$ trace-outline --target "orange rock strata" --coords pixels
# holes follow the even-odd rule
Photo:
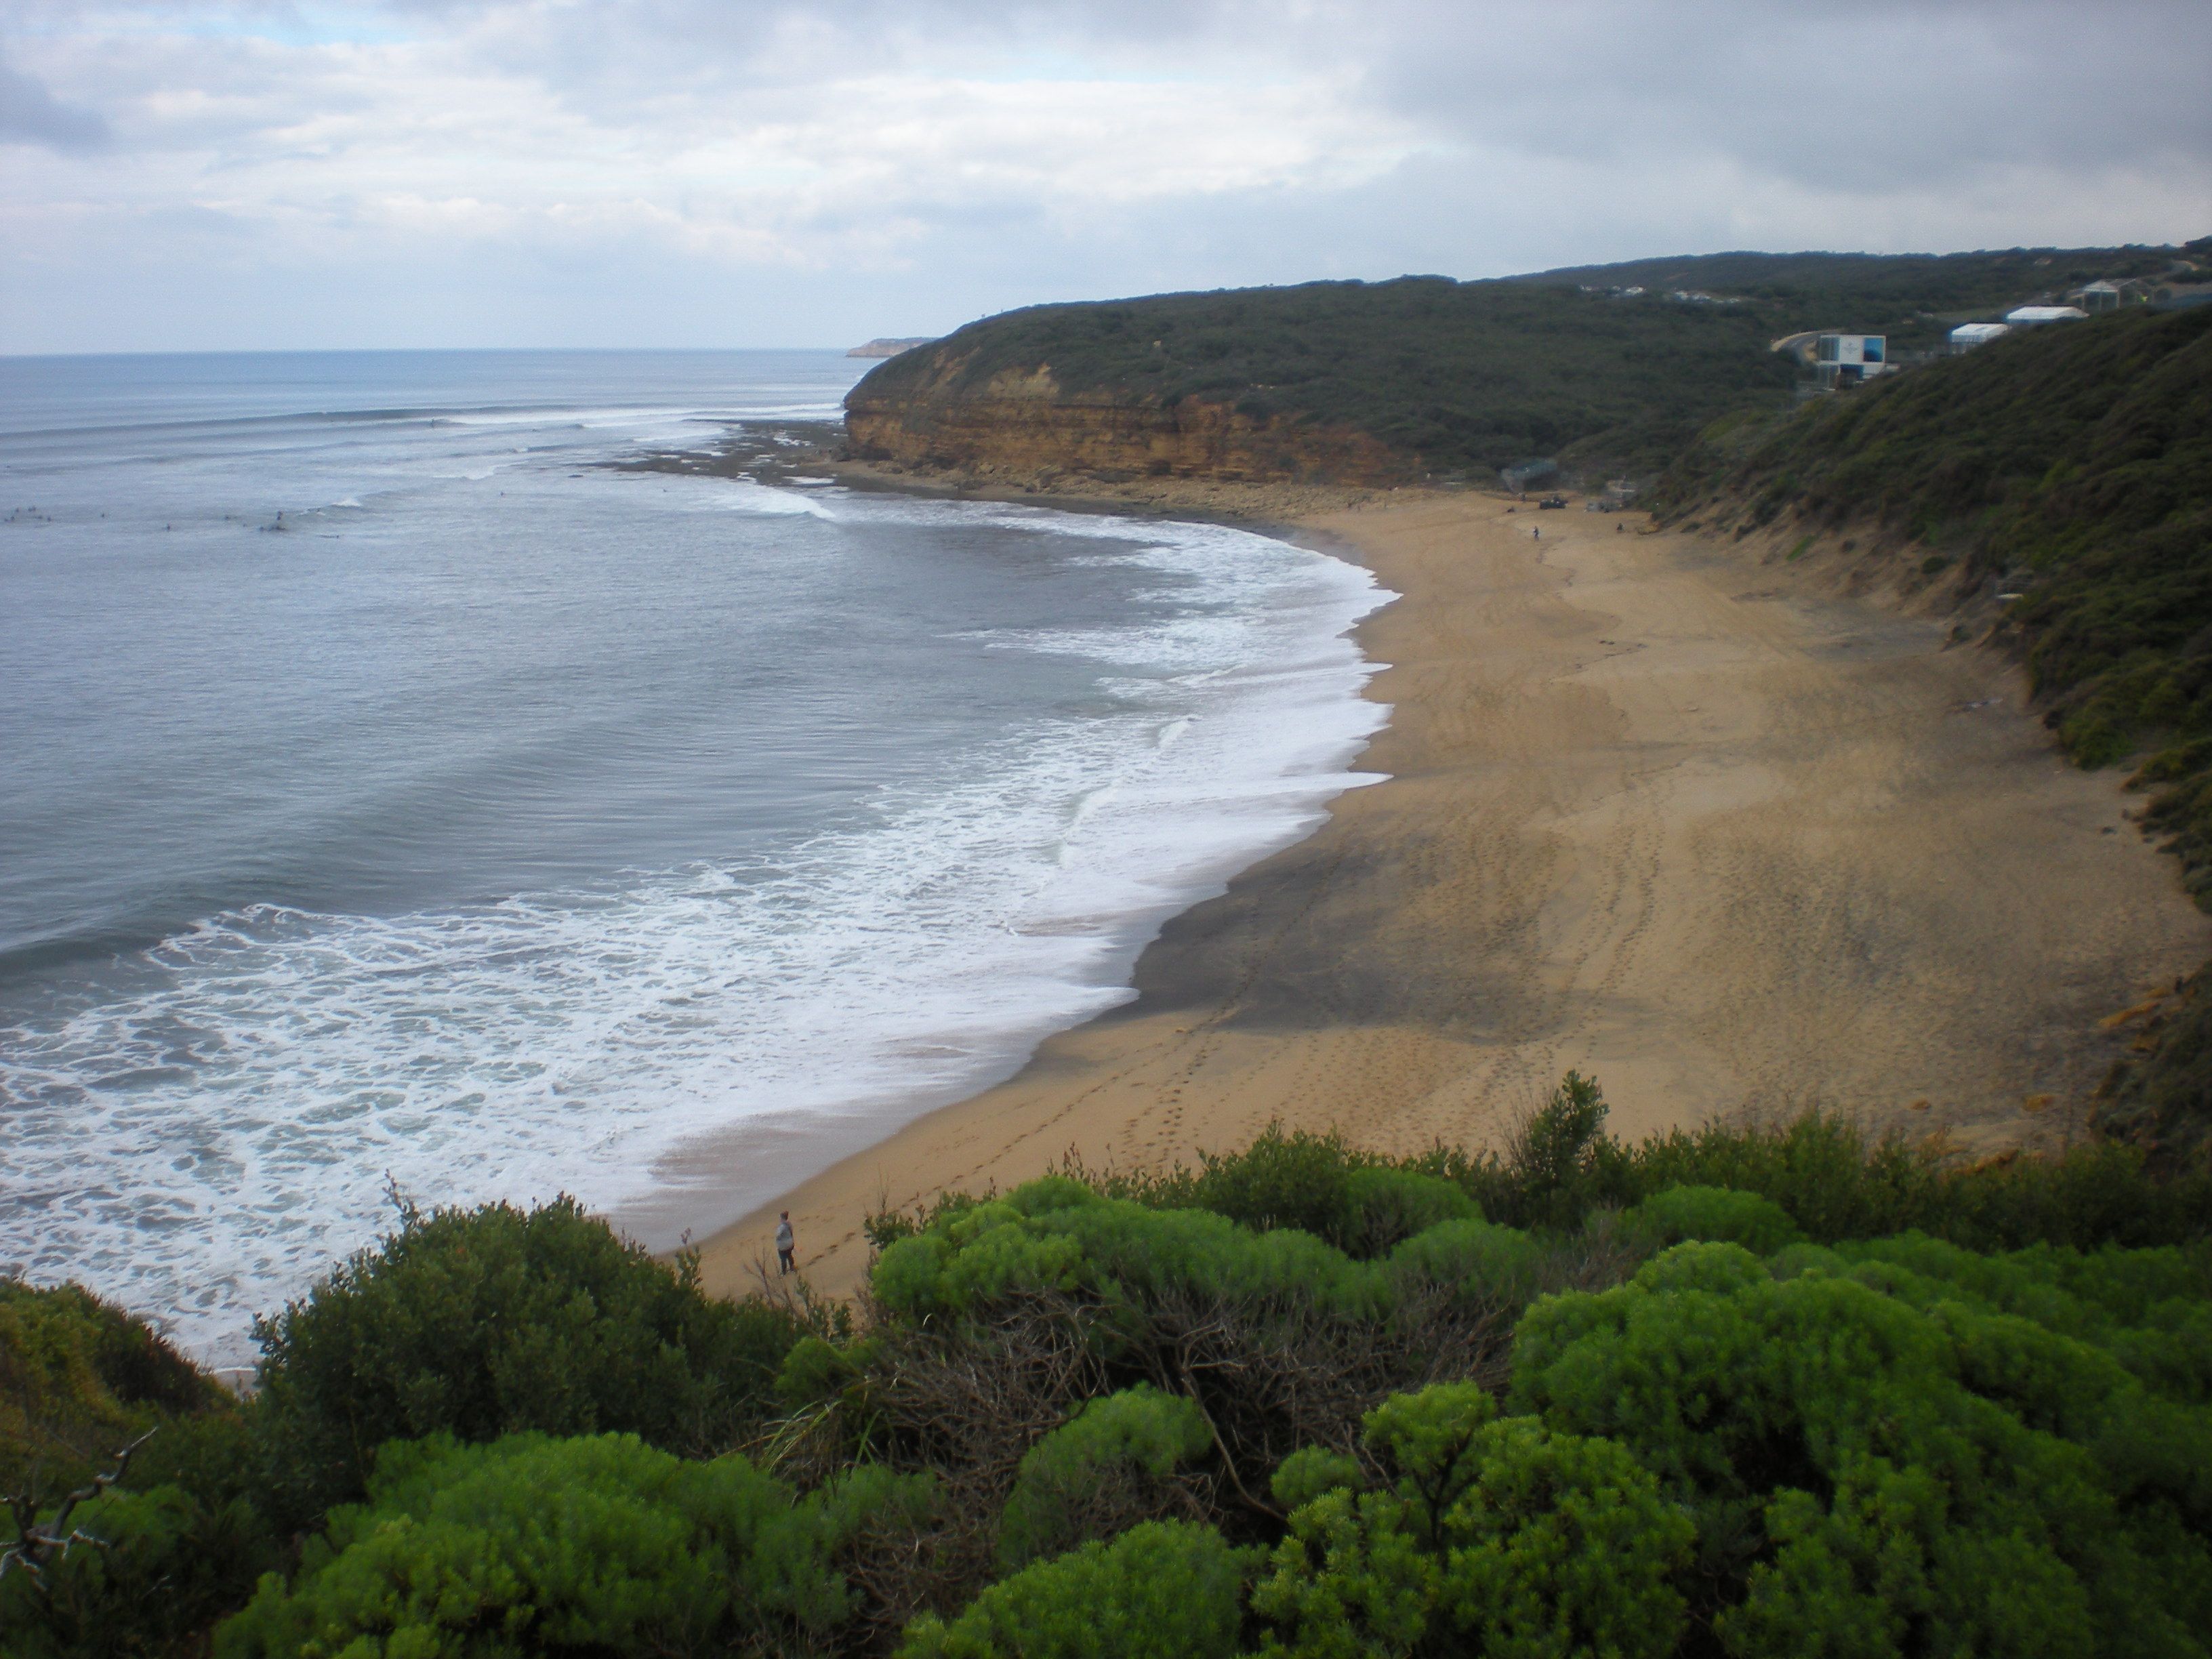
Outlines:
[[[854,459],[1048,482],[1060,473],[1115,481],[1145,477],[1244,481],[1318,481],[1360,485],[1395,484],[1419,477],[1418,464],[1360,432],[1274,416],[1256,419],[1221,403],[1185,398],[1170,405],[1064,394],[1046,368],[1024,375],[1001,374],[976,392],[946,386],[955,363],[913,392],[870,395],[863,384],[847,400],[848,451]]]

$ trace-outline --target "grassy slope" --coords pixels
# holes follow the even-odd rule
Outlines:
[[[1466,283],[1426,276],[1381,283],[1333,283],[1035,307],[986,319],[877,368],[861,384],[860,395],[900,396],[944,374],[943,392],[977,392],[999,373],[1048,367],[1066,394],[1170,406],[1188,397],[1234,404],[1248,413],[1352,427],[1419,458],[1438,475],[1476,474],[1537,456],[1556,456],[1584,472],[1658,470],[1711,420],[1735,410],[1773,407],[1796,377],[1795,367],[1767,351],[1771,338],[1811,326],[1887,331],[1902,346],[1933,343],[1946,325],[1938,314],[2017,303],[2086,275],[2124,275],[2171,264],[2168,251],[2087,250],[2066,253],[2041,266],[2033,253],[1942,256],[1718,255]],[[1626,301],[1578,291],[1582,284],[1695,289],[1742,301],[1728,306],[1688,305],[1653,295]]]
[[[1809,527],[1888,537],[1915,561],[1948,561],[1963,598],[1993,578],[2024,596],[2008,605],[1998,633],[2023,647],[2035,691],[2067,750],[2087,766],[2139,758],[2138,783],[2154,791],[2147,817],[2183,860],[2191,892],[2212,908],[2212,307],[2172,313],[2126,313],[2011,338],[1795,415],[1722,423],[1672,470],[1657,492],[1661,512],[1681,515],[1714,501],[1740,503],[1757,522],[1793,515]],[[2166,1024],[2158,1051],[2116,1085],[2112,1121],[2170,1141],[2197,1143],[2212,1133],[2212,998],[2191,1000]]]

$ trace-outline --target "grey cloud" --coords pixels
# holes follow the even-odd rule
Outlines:
[[[105,146],[111,136],[107,122],[97,112],[72,106],[58,100],[37,80],[18,70],[0,58],[0,143],[29,143],[65,151],[89,150]]]
[[[19,150],[0,191],[12,220],[38,226],[36,257],[0,262],[0,349],[112,349],[120,344],[424,343],[428,317],[451,343],[817,343],[933,330],[1012,305],[1158,289],[1436,270],[1462,276],[1725,246],[1924,248],[2181,239],[2212,229],[2212,3],[2197,0],[362,0],[340,10],[279,3],[142,5],[10,0],[12,20],[38,14],[39,73],[65,94],[96,88],[129,152],[100,171]],[[99,142],[100,120],[0,65],[0,134],[50,146]]]
[[[483,59],[536,79],[567,105],[595,118],[647,125],[686,112],[710,121],[727,100],[761,88],[802,88],[889,70],[988,76],[1061,58],[1153,76],[1218,73],[1230,64],[1352,79],[1378,113],[1420,122],[1440,141],[1591,161],[1662,151],[1734,161],[1750,174],[1862,191],[2018,164],[2068,169],[2212,162],[2212,102],[2203,84],[2212,55],[2212,4],[2193,0],[642,0],[545,7],[497,0],[387,0],[386,15],[464,34]]]
[[[2203,94],[2204,68],[2212,62],[2212,9],[2191,0],[2119,0],[2094,9],[2021,0],[1905,3],[1866,0],[1778,5],[1765,0],[1688,0],[1673,7],[1594,3],[1552,8],[1413,6],[1395,15],[1389,46],[1371,71],[1371,94],[1386,106],[1417,112],[1462,135],[1533,154],[1599,159],[1662,150],[1735,159],[1751,172],[1834,189],[1910,185],[1990,167],[2051,165],[2071,170],[2212,156],[2212,100]]]

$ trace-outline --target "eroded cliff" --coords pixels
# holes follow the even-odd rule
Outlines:
[[[1230,480],[1317,480],[1359,484],[1391,484],[1419,475],[1418,463],[1363,433],[1297,417],[1243,413],[1226,403],[1188,396],[1170,401],[1068,393],[1048,368],[1002,371],[979,386],[962,385],[962,360],[953,356],[918,383],[878,389],[865,382],[846,403],[849,451],[854,457],[984,476],[1033,479],[1066,473],[1115,480],[1145,476]]]

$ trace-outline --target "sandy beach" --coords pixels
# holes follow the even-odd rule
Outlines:
[[[1240,1144],[1272,1119],[1403,1151],[1437,1139],[1491,1144],[1572,1067],[1599,1079],[1625,1137],[1721,1116],[1820,1107],[1946,1139],[1967,1156],[2070,1134],[2130,1030],[2108,1018],[2155,994],[2212,953],[2212,922],[2182,895],[2175,866],[2137,834],[2119,775],[2070,769],[2027,708],[2024,675],[1991,651],[1945,644],[1945,624],[1832,592],[1815,572],[1688,533],[1634,534],[1638,517],[1536,511],[1476,495],[1389,494],[1366,501],[1253,491],[1206,501],[1297,522],[1338,542],[1402,597],[1358,629],[1391,719],[1358,764],[1390,781],[1340,796],[1320,830],[1170,923],[1137,964],[1135,1001],[1044,1043],[1016,1077],[840,1162],[704,1243],[702,1267],[711,1289],[747,1288],[787,1207],[811,1283],[833,1295],[854,1289],[866,1262],[863,1216],[949,1189],[1018,1184],[1073,1150],[1093,1166],[1156,1167]]]

